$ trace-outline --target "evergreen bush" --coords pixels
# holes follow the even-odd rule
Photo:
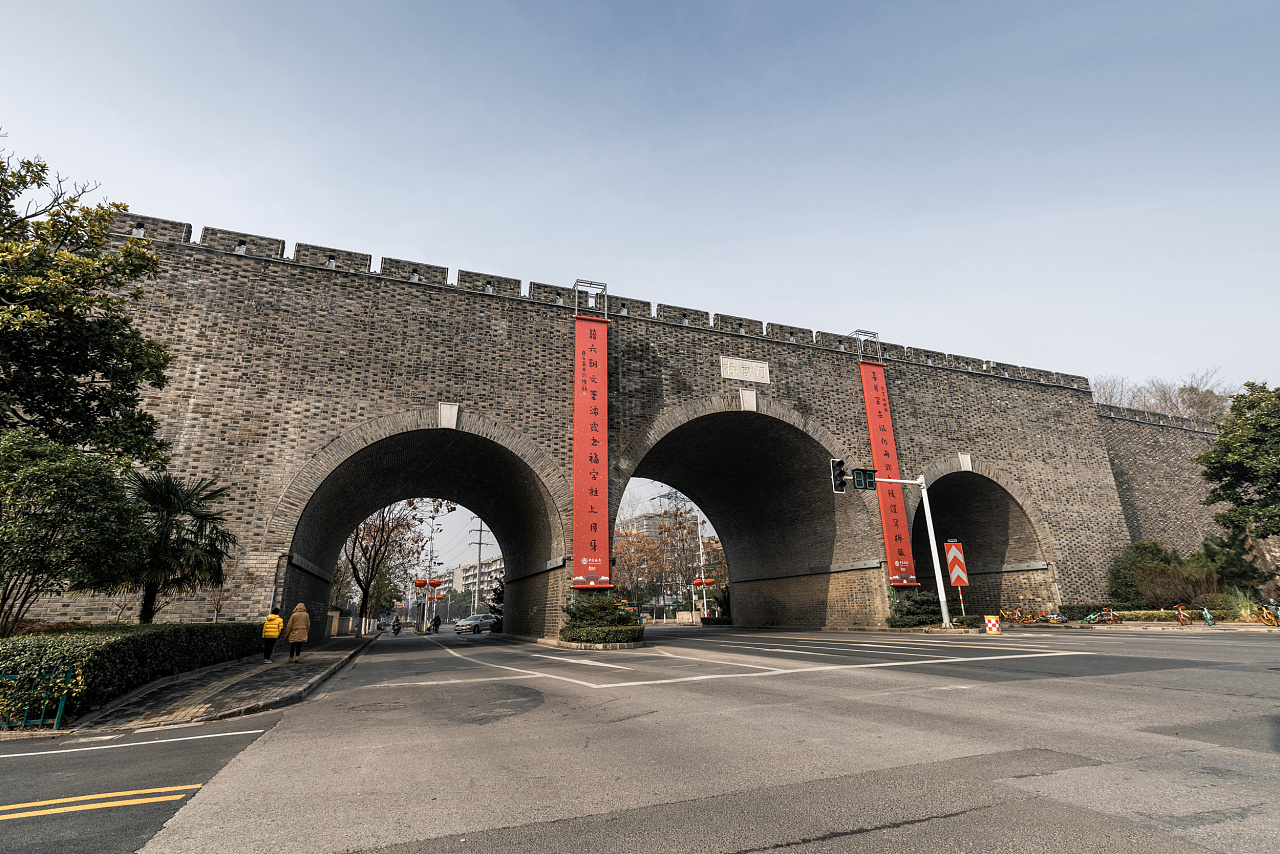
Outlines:
[[[27,634],[0,640],[0,667],[5,673],[36,677],[44,673],[61,674],[74,667],[74,677],[68,688],[68,715],[84,713],[153,680],[218,663],[261,653],[261,623],[229,622],[225,623],[122,625],[116,624],[67,632]],[[0,709],[17,713],[27,704],[28,696],[19,694],[16,686],[28,680],[0,681]]]
[[[559,633],[560,640],[577,643],[627,643],[640,641],[643,637],[644,625],[635,625],[633,616],[619,600],[609,595],[588,595],[576,596],[563,610],[569,619]]]

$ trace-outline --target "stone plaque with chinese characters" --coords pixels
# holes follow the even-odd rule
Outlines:
[[[573,534],[571,587],[583,589],[606,589],[611,587],[609,526],[607,345],[609,321],[597,317],[577,316],[575,320],[575,348],[573,432]]]
[[[721,368],[721,377],[726,378],[768,384],[770,380],[768,362],[763,362],[722,356],[720,360]]]

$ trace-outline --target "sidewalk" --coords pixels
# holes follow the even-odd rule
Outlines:
[[[273,663],[265,664],[259,659],[212,668],[190,679],[160,686],[128,698],[119,705],[85,717],[84,722],[75,724],[74,729],[80,731],[162,726],[232,717],[286,705],[299,701],[377,638],[376,634],[366,638],[341,637],[305,648],[300,663],[287,663],[288,644],[277,645]]]

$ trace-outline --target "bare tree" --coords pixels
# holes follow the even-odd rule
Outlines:
[[[391,571],[395,567],[417,562],[426,546],[426,539],[417,529],[424,519],[415,512],[415,500],[408,500],[385,507],[371,515],[350,534],[344,544],[340,561],[350,573],[352,581],[361,593],[355,635],[360,637],[371,600],[371,592],[380,576]]]
[[[1124,407],[1174,416],[1219,422],[1227,413],[1230,403],[1230,396],[1238,390],[1219,376],[1217,367],[1187,374],[1175,380],[1152,377],[1139,385],[1125,377],[1114,375],[1101,375],[1091,380],[1095,403]]]

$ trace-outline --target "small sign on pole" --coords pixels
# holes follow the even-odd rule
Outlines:
[[[964,557],[962,544],[955,540],[948,540],[945,544],[945,555],[951,584],[956,587],[961,607],[962,616],[965,616],[965,608],[962,588],[968,585],[967,570]]]
[[[962,544],[954,540],[947,540],[944,550],[951,584],[958,587],[963,586],[968,586],[967,569],[964,556]]]

